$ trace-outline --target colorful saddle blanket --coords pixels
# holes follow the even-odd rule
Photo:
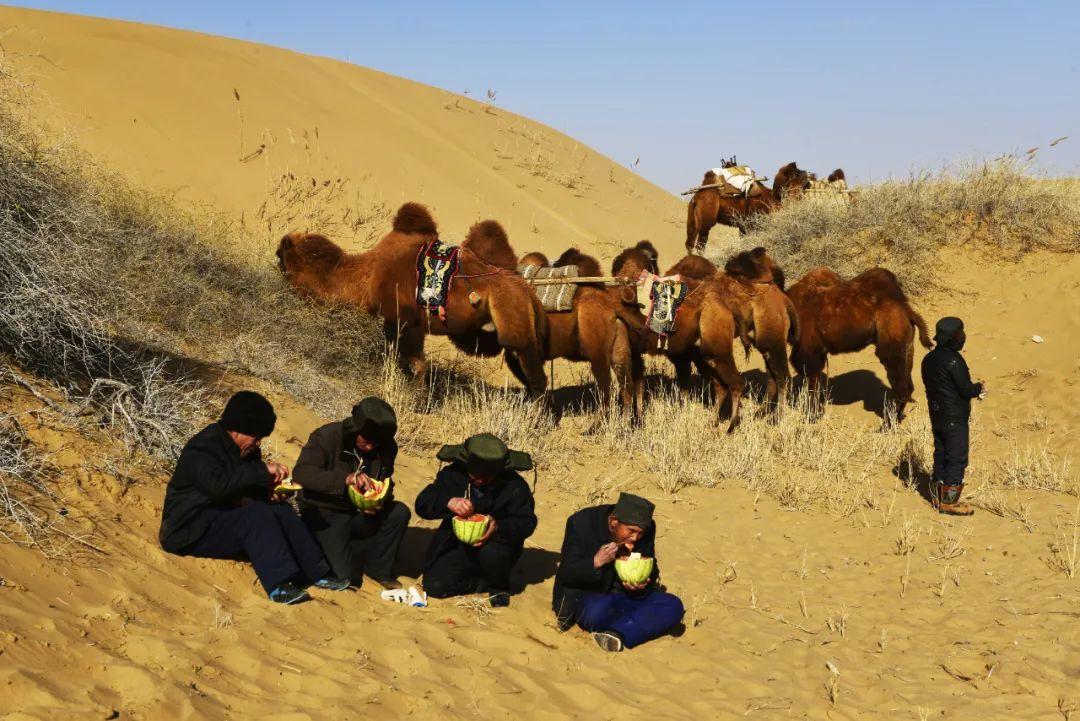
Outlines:
[[[659,342],[663,344],[674,329],[678,312],[689,291],[687,284],[681,281],[681,275],[662,277],[643,271],[638,282],[643,287],[648,303],[646,313],[647,327],[659,336]]]
[[[418,307],[427,308],[430,313],[445,321],[446,317],[446,306],[452,280],[458,271],[460,264],[458,247],[445,244],[437,239],[424,244],[418,254],[416,263],[417,273],[417,281],[416,302]]]
[[[562,312],[572,310],[573,302],[579,287],[578,283],[555,283],[535,286],[533,287],[542,304],[543,309],[548,312]],[[519,266],[518,271],[526,281],[543,279],[560,278],[575,278],[579,276],[578,267],[573,265],[554,267],[543,267],[535,265]]]

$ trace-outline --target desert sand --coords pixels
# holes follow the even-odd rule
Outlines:
[[[165,480],[105,463],[118,452],[106,438],[36,418],[43,402],[19,386],[0,386],[0,409],[21,414],[28,433],[64,469],[57,483],[74,519],[94,527],[96,551],[74,545],[70,562],[48,562],[35,550],[0,544],[0,712],[12,719],[189,719],[456,718],[603,719],[645,714],[658,718],[1066,719],[1080,712],[1080,583],[1049,564],[1049,544],[1070,539],[1076,496],[1027,490],[1015,491],[1022,519],[980,511],[972,520],[939,517],[893,473],[896,458],[882,458],[866,469],[866,481],[887,501],[841,517],[815,508],[794,511],[737,483],[662,493],[648,474],[591,452],[584,438],[578,455],[542,472],[536,498],[540,524],[516,573],[525,589],[506,610],[442,600],[420,610],[382,602],[370,584],[351,593],[317,593],[314,602],[284,609],[265,600],[250,569],[240,563],[179,558],[162,553],[156,540]],[[682,201],[548,127],[446,92],[343,63],[231,40],[112,21],[0,8],[4,50],[41,90],[38,113],[107,164],[135,181],[175,192],[181,202],[210,205],[274,241],[289,224],[332,220],[343,242],[362,244],[386,219],[351,226],[345,209],[394,207],[403,200],[427,202],[452,236],[483,216],[504,221],[518,250],[557,251],[574,242],[609,261],[615,249],[647,236],[670,261],[682,254]],[[1013,263],[958,249],[946,254],[956,286],[914,300],[928,321],[947,313],[965,317],[969,330],[968,361],[991,391],[976,409],[971,484],[1020,453],[1044,448],[1062,463],[1074,446],[1080,396],[1080,257],[1037,253]],[[656,500],[663,579],[686,602],[685,632],[620,655],[604,655],[582,632],[557,633],[549,605],[564,521],[599,480]],[[881,422],[870,409],[885,377],[871,351],[832,360],[835,401],[827,413],[870,430]],[[324,421],[277,388],[249,381],[272,398],[281,417],[270,444],[291,463],[308,433]],[[291,218],[259,212],[283,175],[350,182],[340,196],[313,195]],[[431,455],[407,453],[398,464],[399,498],[409,501],[438,467]],[[415,580],[430,524],[414,520],[402,554],[402,574]],[[702,438],[702,453],[724,453],[737,438]],[[491,363],[483,374],[496,382],[505,372]],[[919,380],[913,417],[925,412]],[[558,377],[574,375],[562,361]]]

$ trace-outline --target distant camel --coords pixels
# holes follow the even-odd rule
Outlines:
[[[402,369],[416,377],[426,374],[427,366],[424,354],[424,334],[447,335],[456,347],[469,354],[493,356],[504,350],[520,364],[522,382],[534,398],[542,395],[547,384],[541,357],[547,331],[545,315],[534,292],[513,270],[516,261],[503,228],[493,219],[474,224],[460,248],[460,269],[447,294],[445,321],[416,306],[417,257],[424,244],[438,237],[435,223],[425,206],[407,202],[397,211],[391,231],[366,253],[349,254],[321,234],[294,232],[282,237],[277,252],[279,266],[293,288],[320,300],[354,305],[366,312],[382,316],[387,343],[396,344]]]
[[[707,245],[709,233],[714,225],[720,224],[738,228],[741,234],[746,232],[747,222],[753,215],[769,213],[778,208],[785,198],[799,193],[809,185],[809,174],[792,162],[777,170],[772,190],[759,181],[755,181],[745,194],[726,184],[717,188],[709,188],[696,191],[688,204],[686,243],[687,254],[702,253]],[[701,185],[712,185],[723,181],[710,169],[705,174]]]
[[[906,405],[911,401],[914,390],[912,378],[914,338],[917,329],[921,344],[928,349],[933,347],[925,321],[911,306],[894,274],[883,268],[870,269],[847,281],[829,268],[819,267],[810,271],[786,292],[797,308],[801,326],[800,337],[791,355],[791,361],[797,372],[805,377],[815,406],[820,402],[822,377],[826,367],[828,355],[855,352],[873,344],[878,358],[885,368],[891,389],[887,402],[886,420],[892,409],[898,421],[902,420]]]

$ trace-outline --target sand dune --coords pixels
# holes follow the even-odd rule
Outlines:
[[[384,603],[370,587],[343,594],[319,593],[313,603],[283,609],[268,603],[243,564],[179,558],[162,553],[156,541],[165,478],[109,461],[124,455],[105,437],[35,411],[42,402],[16,385],[1,385],[0,412],[19,412],[29,435],[61,465],[60,490],[75,522],[92,524],[101,554],[74,545],[70,562],[45,562],[37,551],[0,544],[0,713],[11,719],[197,719],[450,718],[609,719],[647,714],[657,718],[1054,719],[1080,713],[1080,586],[1049,565],[1049,545],[1067,537],[1076,497],[1017,490],[1025,518],[1004,518],[982,511],[973,519],[939,518],[895,477],[893,457],[866,468],[866,479],[890,501],[838,518],[818,510],[792,511],[737,484],[662,494],[648,475],[628,467],[616,481],[657,499],[664,581],[687,602],[686,632],[617,656],[601,654],[583,632],[557,633],[550,610],[551,583],[565,518],[585,501],[569,490],[613,471],[582,437],[581,454],[542,474],[537,501],[540,526],[517,573],[524,590],[505,611],[437,602],[422,611]],[[2,8],[3,46],[43,92],[36,111],[123,174],[266,229],[267,243],[286,225],[324,219],[359,245],[369,229],[342,216],[412,199],[430,203],[449,233],[458,234],[480,216],[504,220],[518,249],[558,250],[571,241],[610,259],[612,249],[646,236],[659,243],[665,260],[681,254],[683,206],[673,197],[549,128],[451,94],[346,64],[236,41],[124,23]],[[977,408],[972,481],[1012,455],[1045,446],[1062,458],[1076,444],[1080,258],[1036,253],[1013,265],[958,249],[947,254],[955,287],[915,301],[926,317],[957,313],[969,322],[971,368],[990,382],[990,397]],[[828,413],[874,429],[883,373],[869,350],[831,362],[837,397]],[[281,417],[270,443],[289,462],[320,419],[277,387],[265,387]],[[400,498],[411,500],[436,468],[433,457],[407,453],[399,465]],[[318,192],[291,206],[283,198],[310,180],[280,188],[278,178],[288,171],[303,179],[348,178],[347,190]],[[415,578],[430,524],[415,521],[403,550],[402,571]],[[702,453],[725,453],[739,440],[703,438]]]
[[[676,198],[585,146],[544,125],[458,95],[346,63],[249,43],[157,27],[60,14],[0,8],[0,24],[7,32],[3,40],[7,53],[49,98],[42,114],[74,133],[83,147],[134,179],[221,208],[259,228],[258,210],[267,199],[284,214],[271,226],[274,234],[307,223],[312,215],[285,222],[300,206],[274,205],[272,191],[285,173],[300,179],[290,190],[305,191],[308,183],[348,179],[347,187],[340,193],[324,192],[312,201],[319,214],[339,216],[351,207],[351,219],[384,203],[394,208],[408,199],[430,204],[449,238],[458,237],[477,219],[493,217],[505,224],[517,248],[559,252],[572,244],[612,249],[647,236],[674,249],[681,246],[685,211]]]

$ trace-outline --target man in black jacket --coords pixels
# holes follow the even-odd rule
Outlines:
[[[567,522],[560,562],[553,589],[553,604],[560,630],[567,630],[576,623],[586,631],[592,631],[596,641],[605,651],[617,651],[635,646],[670,632],[682,619],[685,610],[679,598],[658,588],[659,566],[655,558],[656,526],[652,518],[654,507],[650,501],[632,494],[621,493],[617,503],[586,508],[572,515]],[[652,574],[643,584],[632,584],[619,580],[613,561],[631,552],[654,559]]]
[[[163,507],[159,541],[166,551],[180,555],[228,559],[244,555],[250,560],[265,591],[274,602],[292,604],[310,598],[301,587],[311,583],[332,590],[341,590],[349,584],[328,576],[330,570],[318,546],[305,525],[274,489],[289,476],[289,469],[280,464],[261,460],[260,441],[271,433],[277,419],[270,402],[257,393],[241,390],[228,400],[220,420],[207,426],[184,446],[167,487]]]
[[[510,572],[522,554],[525,540],[534,533],[537,523],[532,492],[518,472],[532,469],[532,462],[528,454],[508,449],[503,441],[491,434],[479,434],[468,438],[462,445],[445,445],[437,455],[438,459],[449,463],[417,497],[414,508],[420,517],[428,520],[443,519],[428,547],[423,578],[424,589],[428,595],[438,598],[486,591],[492,606],[507,606],[510,602]],[[470,546],[459,540],[453,531],[452,518],[466,519],[475,514],[487,515],[490,519],[486,534]]]
[[[941,513],[965,516],[973,515],[974,509],[968,504],[960,502],[969,452],[969,423],[971,400],[985,394],[985,383],[972,383],[966,361],[960,353],[966,340],[963,323],[960,318],[946,317],[937,322],[935,338],[936,347],[924,357],[922,364],[922,376],[927,396],[935,447],[931,496],[933,504]]]
[[[386,402],[376,397],[366,397],[353,407],[350,418],[322,426],[313,432],[300,454],[294,472],[294,480],[305,488],[300,500],[302,517],[319,542],[335,576],[350,579],[353,584],[360,586],[364,573],[385,588],[401,587],[393,571],[411,514],[406,505],[393,499],[393,484],[378,510],[359,511],[349,499],[348,486],[362,493],[371,490],[373,481],[391,482],[398,448],[394,439],[397,428],[396,413]],[[358,546],[364,539],[373,539],[368,553],[363,557]]]

